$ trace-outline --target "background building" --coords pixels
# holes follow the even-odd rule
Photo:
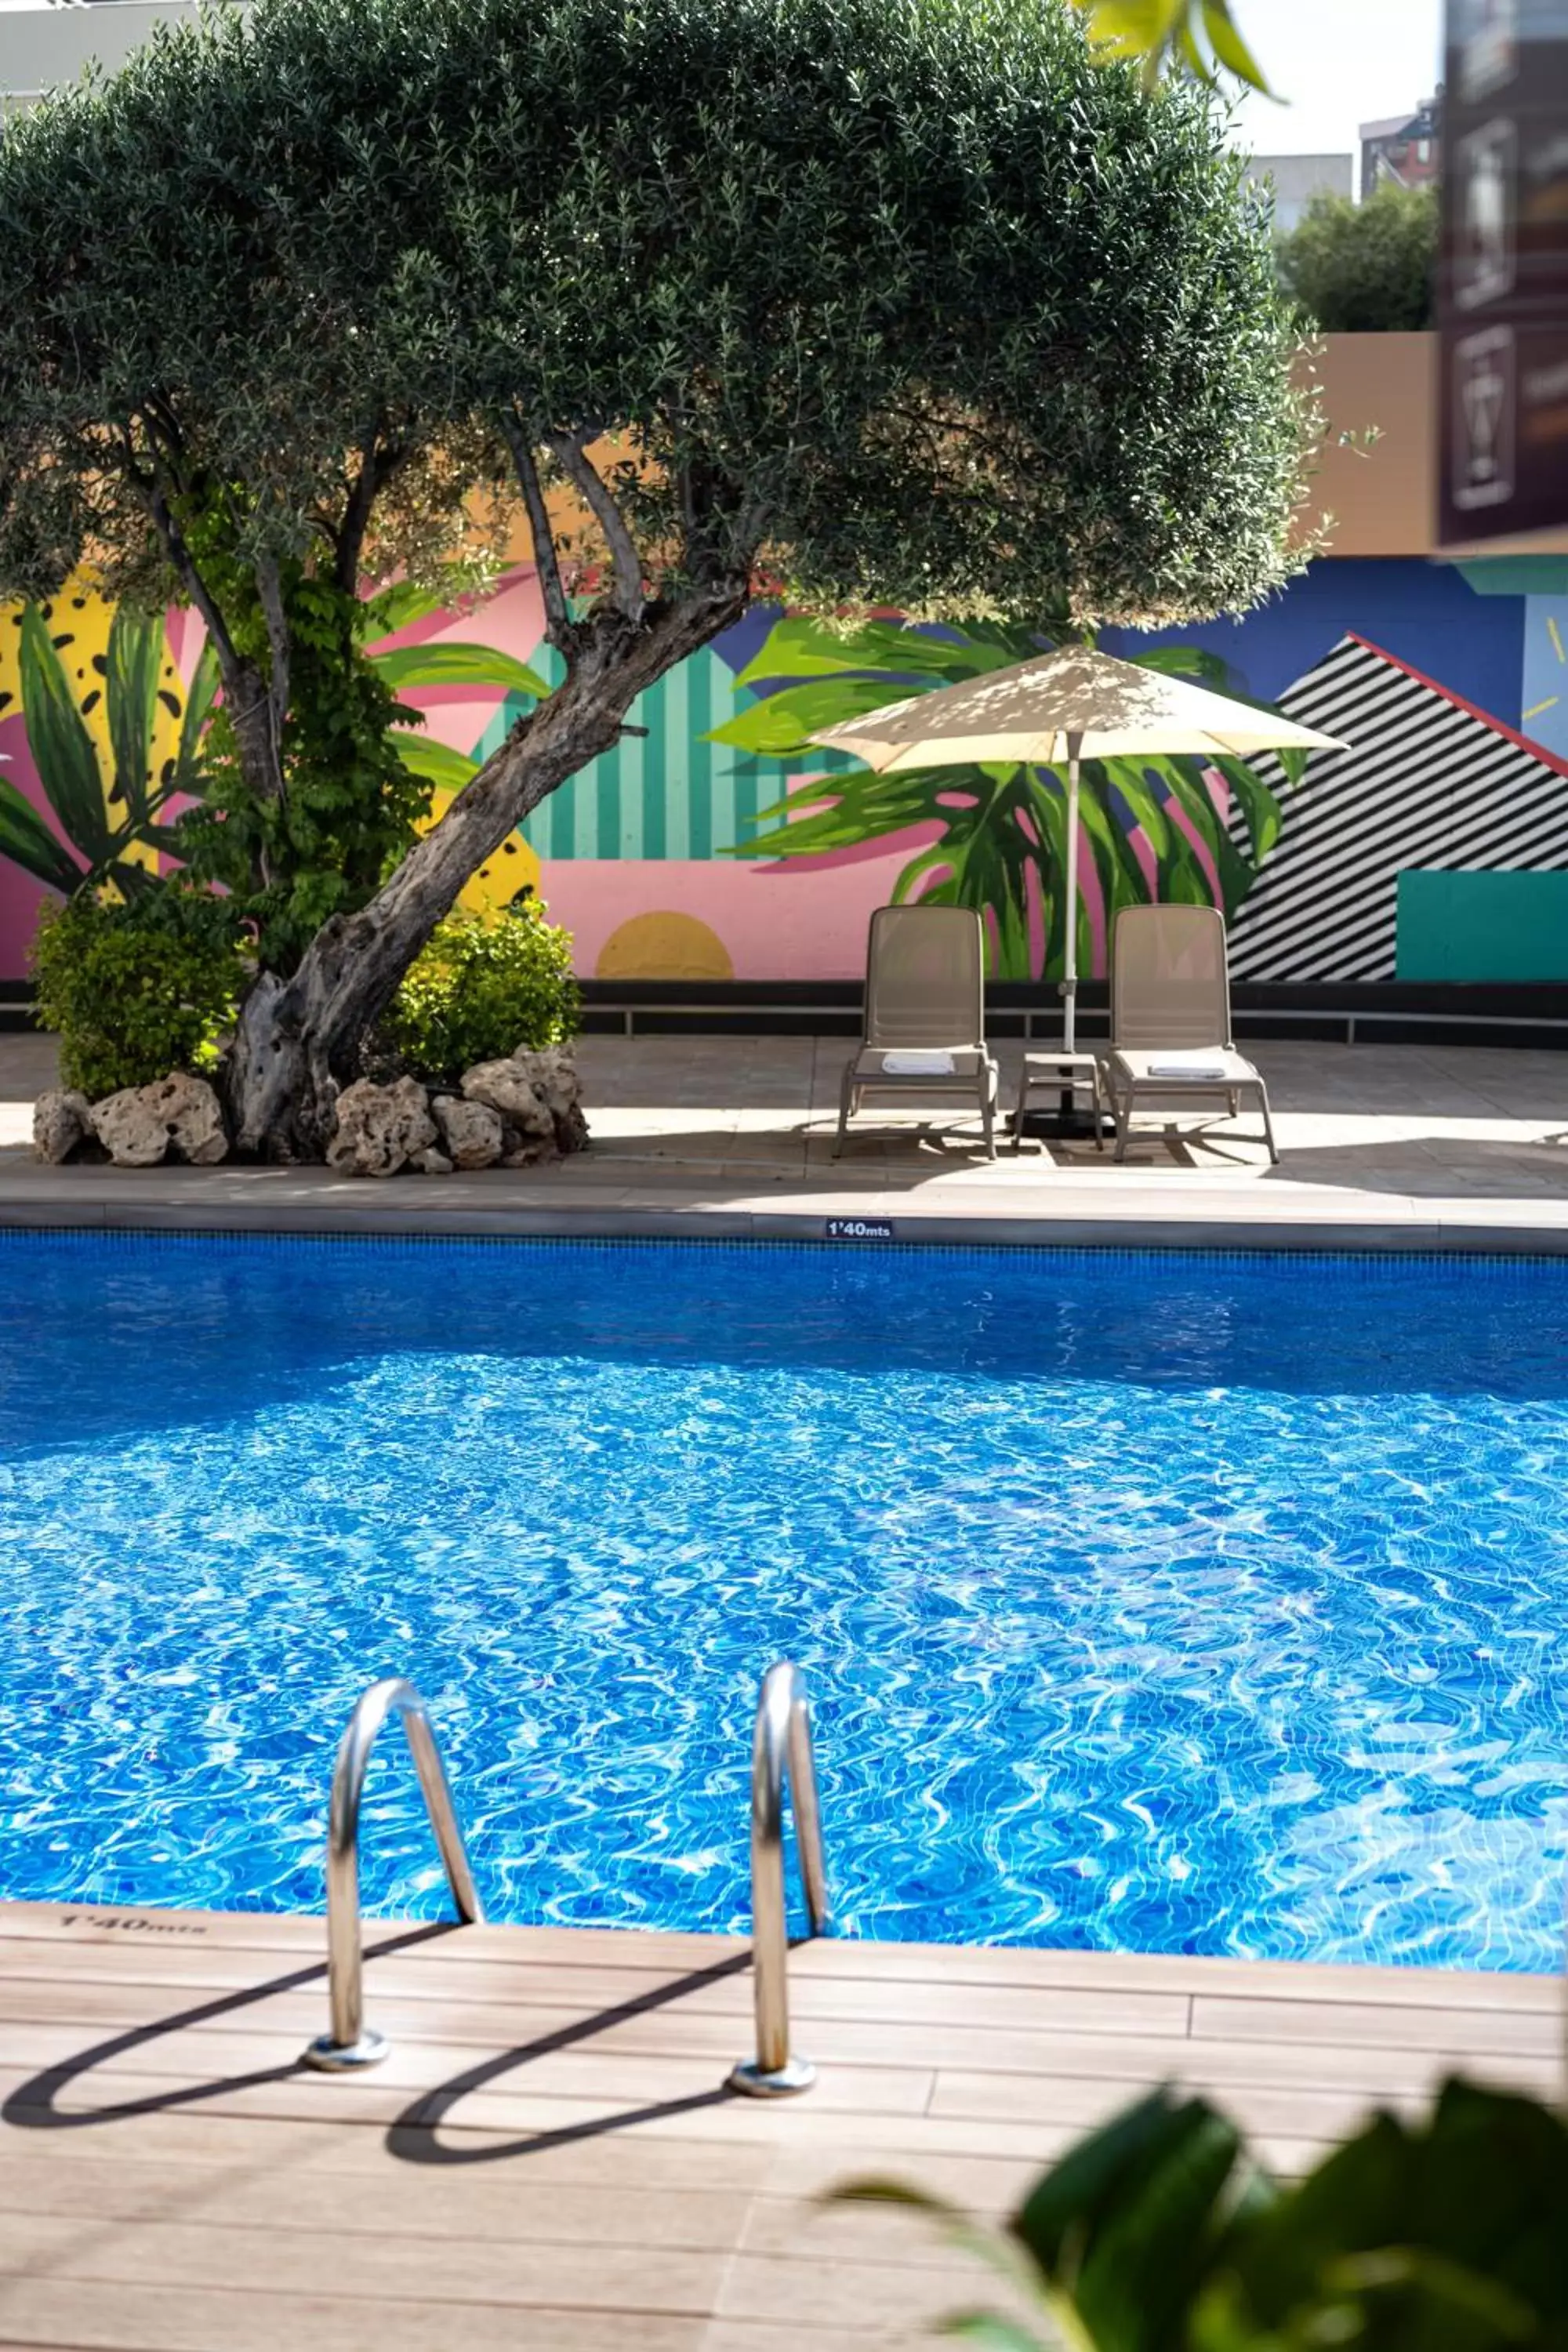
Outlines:
[[[1442,101],[1441,87],[1436,94],[1409,113],[1361,124],[1361,196],[1363,201],[1384,180],[1408,188],[1435,183],[1439,171]]]
[[[1349,152],[1314,155],[1254,155],[1247,163],[1244,175],[1250,184],[1264,187],[1269,192],[1277,234],[1285,235],[1295,229],[1311,199],[1320,195],[1351,198],[1353,194],[1354,157]]]

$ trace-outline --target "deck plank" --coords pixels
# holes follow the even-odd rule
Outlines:
[[[395,2044],[385,2066],[356,2078],[322,2078],[300,2065],[302,2042],[325,2021],[321,1919],[0,1906],[0,2344],[67,2352],[334,2352],[374,2340],[395,2352],[481,2352],[526,2340],[534,2352],[779,2352],[806,2331],[816,2352],[913,2351],[938,2314],[985,2294],[985,2283],[909,2217],[819,2201],[854,2174],[896,2172],[994,2220],[1011,2208],[1040,2165],[1145,2086],[1173,2079],[1218,2099],[1249,2126],[1264,2161],[1300,2169],[1372,2102],[1408,2111],[1453,2069],[1548,2093],[1557,2088],[1560,1987],[1552,1979],[1029,1949],[813,1943],[791,1959],[795,2035],[822,2070],[808,2097],[775,2105],[727,2096],[722,2077],[749,2044],[751,1986],[742,1947],[729,1939],[629,1931],[371,1925],[366,2005]]]

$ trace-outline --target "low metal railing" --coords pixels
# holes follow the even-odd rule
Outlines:
[[[788,1942],[784,1878],[783,1825],[784,1779],[788,1773],[798,1859],[811,1934],[823,1934],[830,1922],[808,1700],[803,1677],[792,1663],[781,1662],[771,1668],[763,1679],[755,1721],[752,1778],[751,1863],[755,2055],[737,2064],[728,2078],[731,2087],[752,2096],[784,2095],[807,2089],[816,2075],[814,2064],[791,2048],[788,1996]]]
[[[412,1683],[394,1676],[369,1686],[356,1705],[337,1750],[331,1795],[327,1859],[330,2031],[311,2042],[303,2054],[307,2064],[326,2071],[347,2071],[375,2063],[388,2053],[387,2039],[364,2024],[358,1842],[360,1805],[364,1777],[374,1742],[389,1714],[400,1716],[458,1916],[467,1923],[484,1920],[452,1795],[425,1703]]]

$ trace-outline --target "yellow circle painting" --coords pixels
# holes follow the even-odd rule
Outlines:
[[[629,919],[616,929],[605,942],[597,959],[596,976],[602,980],[682,980],[697,982],[727,982],[733,978],[733,966],[724,944],[709,926],[691,915],[674,911],[649,911]]]

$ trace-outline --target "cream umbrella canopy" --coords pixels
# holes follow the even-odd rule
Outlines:
[[[1339,751],[1350,748],[1340,740],[1162,672],[1146,669],[1085,647],[1072,646],[973,679],[891,703],[813,736],[814,742],[852,754],[876,772],[993,762],[1068,767],[1064,978],[1064,1048],[1075,1047],[1079,772],[1081,760],[1184,755],[1245,757],[1268,750]]]

